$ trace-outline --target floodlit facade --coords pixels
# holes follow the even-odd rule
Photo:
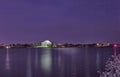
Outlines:
[[[44,40],[46,41],[41,42],[41,47],[49,47],[53,44],[48,40]]]
[[[48,41],[50,40],[46,40],[42,42],[41,43],[41,44],[35,47],[51,47],[52,46],[52,42]]]

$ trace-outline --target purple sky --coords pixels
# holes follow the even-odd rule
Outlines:
[[[66,42],[75,43],[85,43],[104,42],[120,42],[120,0],[0,0],[0,43],[29,43],[41,41],[48,39],[55,42],[60,43]]]

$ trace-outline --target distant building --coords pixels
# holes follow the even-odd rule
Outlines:
[[[40,48],[38,47],[57,47],[56,44],[53,43],[48,40],[46,40],[42,42],[38,45],[34,47]]]
[[[110,43],[97,43],[96,46],[99,47],[109,47],[110,45]]]
[[[52,44],[53,43],[48,40],[44,40],[46,41],[41,42],[41,47],[51,47]]]

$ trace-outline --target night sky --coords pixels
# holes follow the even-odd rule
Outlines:
[[[45,40],[50,40],[59,43],[67,43],[65,42],[74,43],[87,43],[106,42],[111,42],[109,43],[118,42],[119,44],[120,40],[120,0],[0,0],[0,43],[32,43]]]

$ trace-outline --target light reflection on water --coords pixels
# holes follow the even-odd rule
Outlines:
[[[39,60],[38,57],[39,59],[38,55],[38,51],[39,50],[35,49],[35,68],[38,69],[39,67]]]
[[[0,77],[98,77],[97,69],[98,70],[103,69],[105,61],[107,60],[107,58],[111,57],[112,53],[113,55],[114,53],[113,49],[107,48],[98,49],[92,48],[54,48],[47,48],[29,49],[14,49],[10,48],[12,49],[0,49]],[[118,50],[117,53],[119,53]],[[11,72],[6,72],[9,71]]]
[[[64,61],[64,55],[62,55],[62,52],[58,52],[58,68],[60,77],[64,77],[64,66],[65,68]]]
[[[40,60],[41,64],[40,65],[44,72],[44,73],[49,74],[51,73],[52,67],[52,59],[51,52],[50,48],[44,48],[43,51],[45,52],[42,52],[41,59]]]
[[[90,66],[89,62],[90,63],[88,52],[88,49],[85,49],[85,77],[90,77],[90,71],[89,64]]]
[[[96,61],[96,65],[97,69],[99,69],[100,63],[100,57],[99,48],[97,51]]]
[[[27,68],[26,73],[26,77],[32,77],[32,73],[31,62],[31,50],[28,51],[27,62]]]
[[[71,77],[76,77],[76,70],[77,72],[76,67],[76,49],[74,48],[64,48],[60,49],[59,47],[58,58],[59,73],[60,77],[66,77],[66,73],[69,73],[67,72],[66,72],[66,68],[65,64],[68,62],[68,64],[72,65],[71,66],[71,68],[70,66],[71,70],[69,70]],[[72,56],[70,57],[71,59],[69,62],[66,60],[66,57],[67,55]]]
[[[71,66],[72,70],[71,68],[72,73],[72,77],[76,77],[77,76],[76,71],[77,73],[76,61],[76,49],[73,49],[71,50],[72,52],[71,58],[72,57],[71,61],[72,67]]]
[[[5,63],[6,67],[5,65],[6,70],[10,70],[10,60],[9,53],[9,49],[7,49],[6,52],[6,65]]]

